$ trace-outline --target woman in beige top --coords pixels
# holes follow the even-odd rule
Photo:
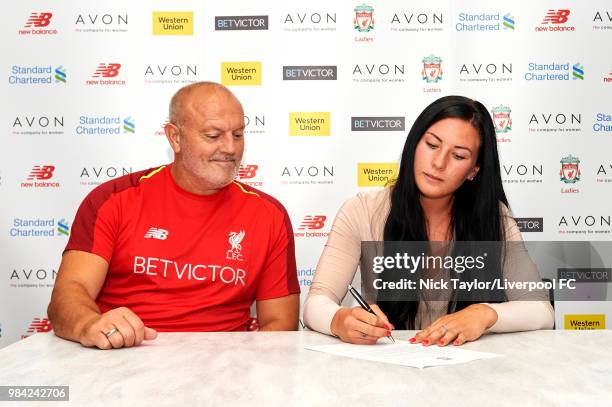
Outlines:
[[[402,154],[398,177],[392,186],[373,193],[361,193],[344,204],[337,215],[318,265],[304,308],[304,321],[311,329],[337,336],[344,341],[361,344],[372,344],[395,328],[422,330],[409,341],[429,345],[458,345],[478,339],[484,332],[506,332],[553,328],[554,313],[545,291],[531,291],[516,289],[501,291],[505,301],[497,303],[458,301],[451,291],[436,300],[404,301],[380,301],[372,305],[377,317],[359,307],[343,308],[340,304],[362,258],[361,243],[365,241],[522,241],[516,222],[510,216],[501,178],[494,126],[486,108],[479,102],[461,96],[447,96],[435,101],[420,114],[409,132]],[[506,253],[509,261],[487,272],[498,278],[514,281],[540,281],[538,271],[520,246]],[[448,277],[451,270],[424,270]]]

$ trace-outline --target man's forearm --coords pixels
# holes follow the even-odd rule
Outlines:
[[[67,339],[79,342],[80,335],[85,325],[100,314],[100,309],[90,297],[84,287],[79,283],[72,281],[67,281],[54,288],[51,301],[48,307],[48,316],[53,326],[54,331],[57,336]]]
[[[290,294],[282,297],[265,300],[257,301],[257,305],[256,309],[259,326],[259,331],[295,331],[298,327],[299,305],[299,294]]]
[[[285,319],[276,319],[278,320],[273,320],[259,326],[259,331],[296,331],[298,328],[298,320],[293,321]]]

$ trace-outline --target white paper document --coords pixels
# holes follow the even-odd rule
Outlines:
[[[420,368],[463,363],[475,360],[499,357],[504,355],[469,350],[448,346],[443,347],[433,346],[426,347],[420,344],[411,344],[405,343],[366,345],[359,345],[344,343],[328,345],[310,346],[305,347],[305,349],[336,355],[366,360]]]

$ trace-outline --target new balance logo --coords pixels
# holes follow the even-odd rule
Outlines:
[[[255,187],[262,187],[264,182],[252,179],[257,176],[257,172],[260,166],[253,164],[249,165],[240,165],[237,174],[237,178],[243,183]]]
[[[238,172],[238,177],[241,179],[251,179],[255,177],[258,169],[258,165],[240,165]]]
[[[556,10],[552,9],[547,12],[541,24],[549,24],[547,23],[556,24],[562,24],[567,22],[570,14],[570,10],[566,9],[562,9]]]
[[[168,236],[168,231],[163,229],[152,227],[145,233],[144,238],[151,238],[161,240],[166,240]]]
[[[39,333],[50,332],[52,329],[52,325],[48,318],[33,318],[32,322],[31,323],[28,328],[27,333]]]
[[[327,217],[323,215],[314,215],[312,216],[308,215],[304,217],[304,218],[298,230],[316,230],[321,229],[325,226],[325,222]]]
[[[114,77],[118,76],[121,65],[120,63],[111,63],[107,64],[103,63],[100,63],[97,68],[93,76],[94,78],[101,77],[107,78]]]
[[[46,165],[42,166],[36,165],[32,169],[27,178],[27,180],[45,180],[49,179],[53,177],[53,173],[56,167],[51,165]]]
[[[52,16],[52,13],[46,12],[42,12],[40,13],[32,13],[26,22],[25,28],[36,27],[45,27],[50,24],[50,20]]]

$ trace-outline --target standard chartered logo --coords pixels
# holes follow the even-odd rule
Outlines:
[[[75,134],[80,135],[117,135],[124,134],[134,134],[136,129],[135,121],[132,116],[127,116],[122,119],[118,114],[117,116],[79,116],[78,126],[75,129]]]
[[[60,237],[69,236],[70,230],[70,224],[63,218],[56,220],[52,218],[48,219],[40,218],[14,218],[13,221],[12,226],[9,231],[9,235],[14,238],[42,238],[58,236]]]
[[[532,62],[528,63],[527,71],[524,75],[524,79],[528,81],[561,81],[576,80],[584,80],[585,74],[585,67],[579,62],[572,64],[568,62],[564,63],[546,61],[546,63],[538,63]]]
[[[124,133],[135,133],[135,123],[132,117],[130,116],[128,117],[126,117],[123,121],[123,127]]]
[[[58,66],[54,71],[55,75],[54,75],[56,82],[59,82],[66,83],[66,81],[67,77],[65,68],[62,66]]]
[[[579,63],[577,63],[572,66],[572,79],[577,80],[575,79],[584,80],[584,76],[585,72],[584,71],[584,67]]]
[[[58,220],[57,224],[58,224],[57,230],[58,234],[58,236],[62,235],[67,236],[69,235],[69,226],[65,219],[63,218],[59,220]]]
[[[13,65],[10,70],[10,74],[8,78],[8,83],[12,85],[50,85],[54,83],[66,83],[66,70],[61,65],[54,68],[50,65],[44,66],[23,66]]]

